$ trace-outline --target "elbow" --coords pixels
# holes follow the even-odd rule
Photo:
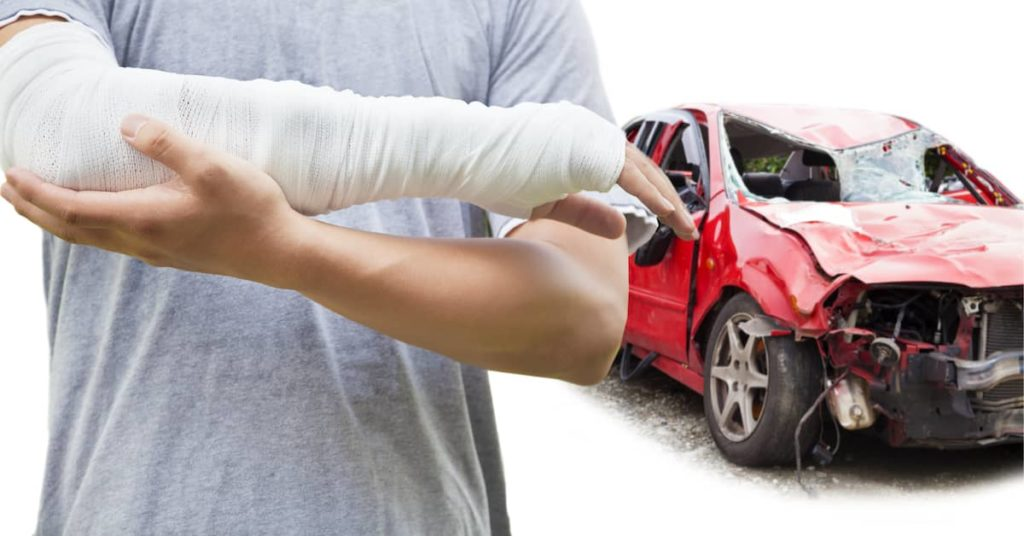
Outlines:
[[[558,249],[542,243],[531,243],[546,261],[531,263],[539,267],[536,277],[530,277],[530,292],[521,296],[520,314],[514,315],[525,320],[524,332],[531,336],[516,338],[516,348],[505,356],[504,362],[517,364],[506,369],[521,373],[552,378],[583,386],[598,384],[605,378],[619,351],[626,323],[628,299],[628,273],[624,254],[620,259],[618,251],[609,251],[609,258],[592,260],[591,264],[606,260],[609,264],[600,269],[581,265]]]
[[[590,386],[600,383],[607,375],[615,358],[619,352],[626,321],[627,303],[627,293],[623,290],[608,298],[593,300],[579,315],[568,318],[564,330],[564,337],[555,347],[560,355],[552,357],[561,365],[558,378],[577,385]]]
[[[609,352],[606,348],[603,353],[596,353],[581,357],[580,362],[580,367],[568,374],[559,377],[560,379],[576,385],[587,387],[597,385],[607,376],[611,366],[619,352],[619,346],[615,345]]]

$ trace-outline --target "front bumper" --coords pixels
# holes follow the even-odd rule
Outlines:
[[[992,354],[988,359],[976,361],[965,360],[934,352],[909,355],[905,370],[892,372],[888,385],[878,386],[872,390],[872,398],[881,413],[888,417],[885,432],[889,443],[896,446],[928,446],[944,448],[969,447],[1022,441],[1024,432],[1024,351],[1005,351]]]

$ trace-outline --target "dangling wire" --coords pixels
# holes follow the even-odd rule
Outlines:
[[[842,372],[836,379],[830,380],[826,387],[820,394],[812,405],[804,414],[799,421],[794,434],[794,450],[796,462],[796,472],[795,474],[798,485],[811,497],[817,496],[814,491],[806,486],[802,481],[802,458],[799,438],[801,430],[814,411],[818,409],[822,402],[831,390],[840,382],[845,378],[849,371],[848,369]]]

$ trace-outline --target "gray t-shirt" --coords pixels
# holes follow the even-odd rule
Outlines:
[[[49,446],[38,529],[40,535],[247,534],[503,534],[509,532],[499,448],[486,372],[397,341],[331,312],[295,293],[234,279],[150,267],[131,258],[67,243],[48,235],[44,239],[44,273],[51,345]],[[506,106],[523,101],[571,100],[609,116],[588,29],[576,0],[0,0],[0,21],[24,10],[51,10],[90,26],[112,45],[121,65],[244,79],[291,79],[374,95],[439,95]],[[357,229],[412,236],[459,237],[484,233],[481,213],[453,200],[409,200],[356,206],[324,217],[326,221]]]

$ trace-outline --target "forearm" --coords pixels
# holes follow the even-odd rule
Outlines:
[[[626,272],[624,239],[613,240],[591,237],[591,248],[623,261],[586,263],[556,243],[533,240],[503,239],[456,240],[395,237],[335,227],[313,220],[301,220],[277,241],[278,252],[267,256],[275,261],[261,264],[261,273],[246,276],[277,286],[292,288],[338,313],[392,337],[482,368],[564,379],[578,383],[594,383],[604,376],[621,338],[626,312]]]
[[[447,99],[400,97],[372,98],[292,82],[242,81],[118,67],[110,50],[78,25],[58,23],[28,30],[0,50],[0,115],[3,121],[2,164],[26,167],[56,184],[80,190],[122,191],[169,180],[173,173],[136,153],[120,139],[117,126],[123,116],[134,111],[161,119],[195,139],[249,161],[278,181],[291,205],[305,214],[321,213],[371,201],[401,197],[455,197],[503,213],[527,218],[532,208],[581,189],[610,189],[622,168],[624,142],[618,129],[583,109],[567,103],[494,108]]]

